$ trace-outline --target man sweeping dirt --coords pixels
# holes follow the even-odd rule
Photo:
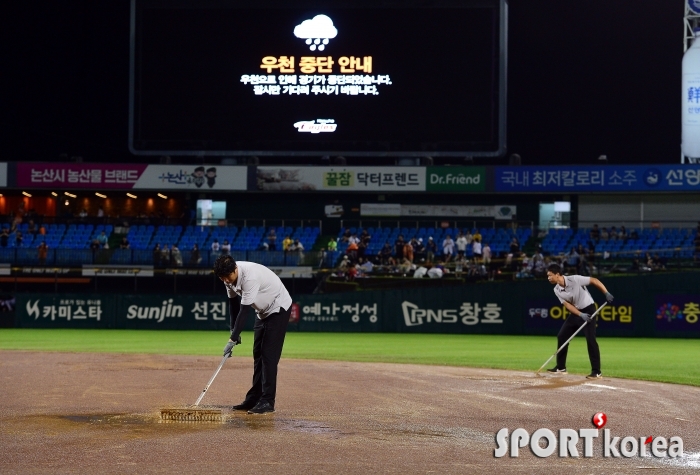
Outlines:
[[[603,292],[608,303],[612,303],[614,298],[601,281],[595,278],[577,275],[563,276],[561,266],[552,263],[547,269],[547,277],[549,282],[555,285],[554,292],[557,297],[570,313],[559,332],[558,337],[558,345],[561,349],[557,355],[557,365],[553,368],[546,370],[550,373],[567,374],[566,363],[568,348],[568,344],[562,348],[564,344],[583,324],[588,323],[583,330],[587,341],[587,347],[592,370],[586,379],[597,379],[602,377],[601,370],[600,352],[596,337],[596,328],[595,315],[596,306],[592,297],[587,289],[587,285],[593,285]]]
[[[224,349],[224,356],[231,355],[234,346],[241,343],[240,335],[248,310],[251,306],[257,314],[255,321],[253,351],[254,369],[252,386],[243,402],[232,407],[236,410],[247,410],[249,414],[262,414],[274,412],[276,389],[277,370],[282,351],[291,309],[292,300],[287,290],[278,276],[265,266],[255,263],[243,261],[236,262],[230,255],[222,255],[215,261],[214,272],[226,286],[229,301],[231,337]],[[237,296],[241,297],[239,313],[234,315],[234,304]]]

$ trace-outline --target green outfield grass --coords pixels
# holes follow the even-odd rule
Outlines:
[[[556,349],[556,338],[535,336],[352,333],[305,333],[289,332],[285,343],[283,357],[368,362],[379,362],[478,367],[536,371]],[[97,330],[39,329],[1,329],[0,334],[0,350],[179,354],[186,355],[219,355],[228,339],[227,332],[197,331]],[[700,339],[599,338],[604,376],[694,385],[700,387]],[[571,344],[567,366],[570,373],[587,374],[590,370],[584,337],[576,337]],[[233,354],[250,356],[252,346],[252,332],[243,332],[243,343]]]

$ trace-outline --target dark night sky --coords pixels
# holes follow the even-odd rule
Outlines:
[[[599,154],[607,154],[611,163],[678,163],[680,159],[680,94],[683,22],[682,0],[591,0],[577,3],[558,0],[509,0],[508,153],[520,153],[524,164],[595,163]],[[143,157],[131,156],[127,149],[128,87],[129,1],[122,0],[64,0],[52,2],[14,2],[4,15],[3,108],[1,145],[5,155],[2,160],[56,160],[61,152],[83,156],[86,161],[145,161]]]

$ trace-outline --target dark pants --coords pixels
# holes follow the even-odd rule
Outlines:
[[[586,325],[582,331],[586,338],[588,352],[592,370],[595,373],[601,373],[600,353],[598,344],[596,340],[596,317]],[[560,330],[558,334],[558,348],[566,342],[585,322],[582,318],[577,315],[570,314]],[[569,345],[567,344],[557,355],[557,368],[562,369],[566,368],[566,361]],[[596,311],[595,305],[593,304],[581,310],[582,312],[591,315]]]
[[[245,401],[252,403],[263,401],[268,402],[274,407],[275,403],[277,371],[278,365],[281,355],[292,306],[286,310],[282,309],[262,320],[256,317],[254,328],[254,342],[253,346],[254,368],[252,387],[247,393]]]

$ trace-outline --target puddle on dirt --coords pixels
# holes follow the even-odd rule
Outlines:
[[[49,427],[57,431],[74,430],[84,426],[96,428],[103,427],[119,427],[139,433],[148,432],[159,433],[175,430],[193,430],[237,428],[251,430],[283,431],[322,435],[342,435],[342,432],[323,423],[314,421],[282,418],[271,415],[260,416],[243,414],[239,415],[224,414],[224,419],[220,422],[202,421],[194,422],[161,420],[157,412],[153,414],[85,414],[30,416],[21,419],[27,422]]]
[[[57,416],[63,419],[76,423],[96,425],[108,425],[112,426],[119,425],[144,425],[159,422],[158,416],[150,415],[128,414],[109,414],[99,415],[94,414],[90,415],[73,415]]]

